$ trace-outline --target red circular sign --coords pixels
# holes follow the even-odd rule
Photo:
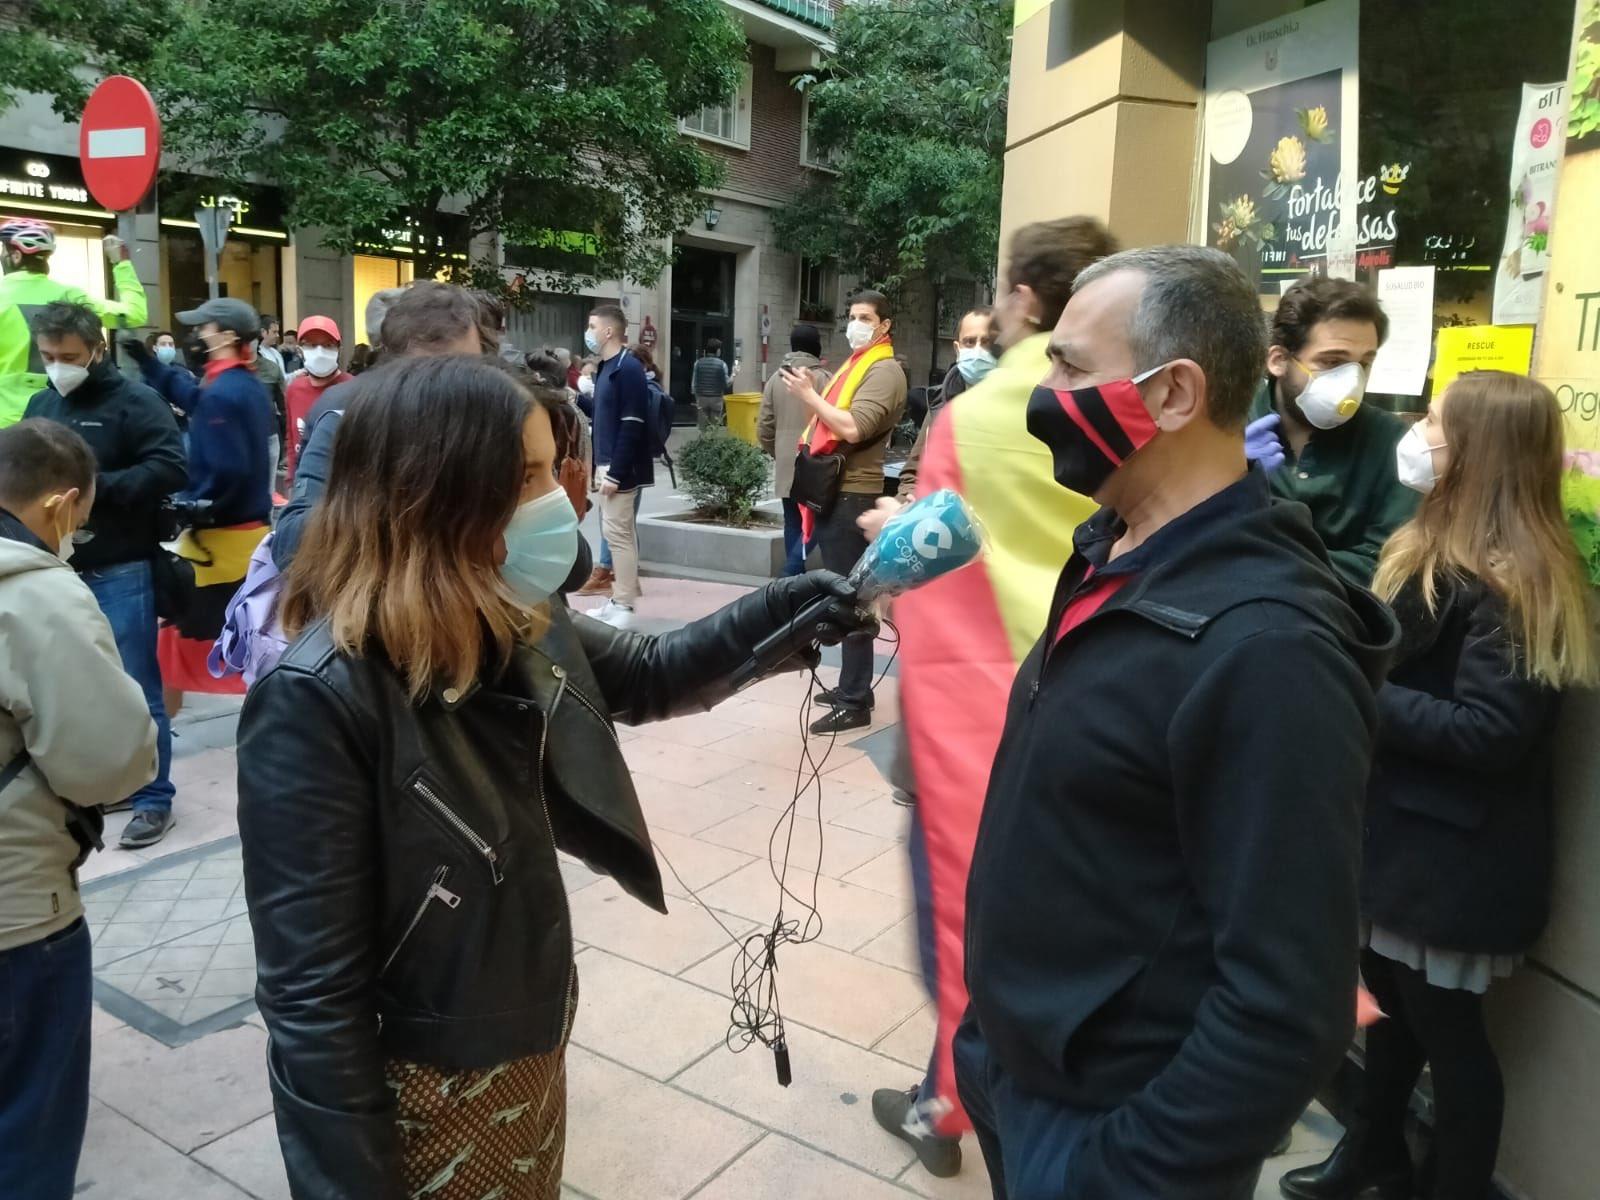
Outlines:
[[[1543,148],[1549,141],[1553,130],[1552,122],[1547,118],[1540,118],[1531,126],[1530,137],[1531,144],[1536,148]]]
[[[160,122],[153,99],[145,86],[128,76],[111,76],[98,85],[87,102],[80,127],[79,151],[82,170],[87,187],[97,202],[114,212],[135,209],[155,182],[161,147]]]

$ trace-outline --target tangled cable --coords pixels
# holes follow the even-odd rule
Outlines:
[[[824,923],[817,905],[818,884],[824,848],[821,800],[824,769],[837,741],[838,733],[828,734],[820,757],[814,754],[810,727],[814,700],[821,683],[813,666],[800,714],[802,757],[796,768],[794,792],[789,803],[779,815],[768,842],[768,864],[779,890],[777,907],[770,925],[741,938],[685,883],[665,854],[660,855],[682,890],[712,918],[736,947],[730,974],[731,1011],[726,1045],[737,1054],[758,1042],[774,1052],[779,1084],[789,1086],[791,1075],[784,1023],[777,987],[777,953],[780,946],[799,946],[819,939]],[[814,791],[818,843],[815,863],[809,870],[811,881],[809,900],[789,887],[788,878],[797,816],[801,800]],[[898,655],[900,639],[897,627],[885,618],[881,625],[893,634],[891,655],[874,683],[874,691],[891,670]],[[796,905],[798,916],[787,915],[786,901]],[[782,838],[781,866],[776,847]]]

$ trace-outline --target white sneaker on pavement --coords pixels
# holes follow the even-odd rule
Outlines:
[[[607,600],[604,604],[590,613],[593,618],[620,630],[631,629],[635,619],[634,611],[631,607],[620,604],[613,600]]]

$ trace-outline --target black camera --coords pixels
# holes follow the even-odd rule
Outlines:
[[[177,529],[202,529],[215,527],[218,523],[213,514],[214,502],[209,499],[187,498],[175,496],[169,498],[166,503],[173,523]]]

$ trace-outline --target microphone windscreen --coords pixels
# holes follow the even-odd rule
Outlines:
[[[966,502],[954,490],[942,489],[920,498],[889,519],[849,577],[857,585],[862,603],[887,595],[898,595],[970,563],[981,555],[983,544],[982,531]]]

